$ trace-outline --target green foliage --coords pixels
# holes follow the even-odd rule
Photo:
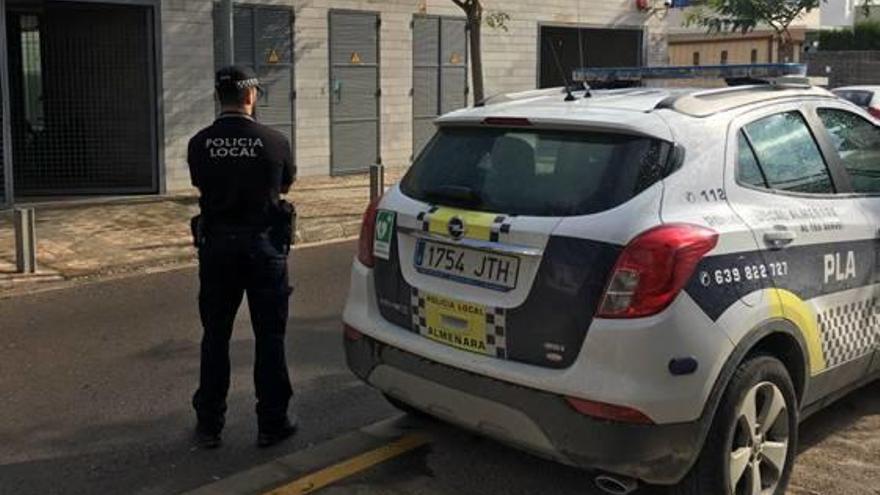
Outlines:
[[[824,51],[872,50],[880,50],[880,21],[865,21],[856,24],[854,28],[825,31],[820,32],[819,37],[819,50]]]
[[[761,25],[768,25],[780,34],[787,34],[789,25],[801,15],[819,7],[820,0],[707,0],[695,8],[687,15],[685,24],[705,27],[710,32],[739,32],[746,33]]]

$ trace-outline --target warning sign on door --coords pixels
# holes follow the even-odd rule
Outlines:
[[[280,62],[280,58],[276,50],[274,48],[269,51],[267,58],[267,63],[272,64],[276,64]]]
[[[450,63],[456,65],[458,65],[462,63],[462,58],[461,54],[457,52],[453,52],[450,58]]]
[[[352,64],[361,64],[362,62],[359,52],[353,52],[350,59]]]

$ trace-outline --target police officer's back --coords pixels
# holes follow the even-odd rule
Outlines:
[[[296,426],[288,419],[287,410],[292,393],[285,357],[284,341],[290,292],[287,268],[291,231],[291,207],[278,197],[288,191],[295,178],[290,144],[282,134],[255,121],[253,112],[259,92],[259,81],[252,70],[241,67],[227,67],[217,73],[216,89],[223,111],[214,123],[197,134],[189,142],[188,159],[193,185],[199,189],[201,214],[192,225],[199,252],[199,306],[204,331],[201,349],[200,385],[192,401],[198,417],[197,440],[202,447],[218,447],[225,416],[230,373],[229,342],[237,310],[246,293],[256,342],[255,382],[260,446],[271,445],[293,434]]]

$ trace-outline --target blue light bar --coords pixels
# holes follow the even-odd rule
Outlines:
[[[804,64],[786,63],[776,64],[751,64],[687,66],[602,68],[583,68],[574,70],[574,80],[587,83],[598,82],[636,82],[648,79],[688,79],[692,78],[715,79],[747,79],[764,80],[790,76],[806,77],[808,67]]]

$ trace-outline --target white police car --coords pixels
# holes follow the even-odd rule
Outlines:
[[[880,324],[878,320],[880,195],[880,131],[863,111],[799,80],[781,79],[775,83],[707,90],[640,88],[575,93],[576,101],[567,101],[560,90],[520,94],[439,118],[437,133],[401,182],[367,210],[344,317],[347,358],[351,370],[404,409],[413,408],[563,463],[597,470],[596,484],[609,493],[631,493],[640,482],[671,485],[677,494],[783,494],[797,450],[799,421],[841,395],[880,377]],[[746,71],[746,77],[804,67],[787,65],[724,69]],[[643,69],[633,77],[647,79],[656,73]]]

